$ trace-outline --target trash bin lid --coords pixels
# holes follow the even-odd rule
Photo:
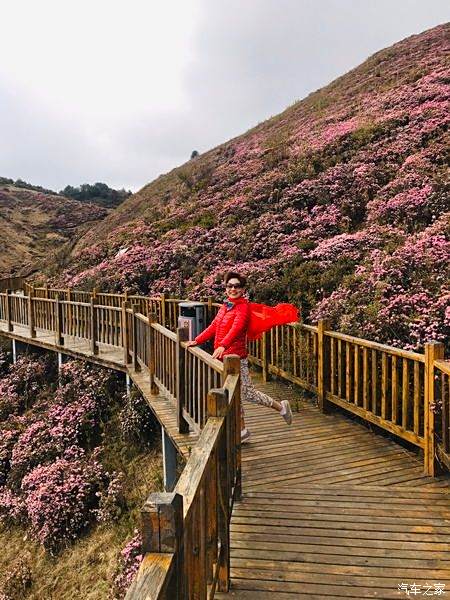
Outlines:
[[[179,303],[179,307],[182,308],[191,308],[199,306],[203,306],[203,305],[201,302],[191,301],[188,302],[183,302]]]

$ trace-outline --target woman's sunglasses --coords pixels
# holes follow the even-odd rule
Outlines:
[[[242,285],[240,284],[226,284],[226,288],[229,289],[233,288],[236,289],[241,289],[242,287]]]

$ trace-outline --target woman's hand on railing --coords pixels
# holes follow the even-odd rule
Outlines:
[[[219,346],[219,347],[215,349],[212,356],[214,357],[212,358],[221,359],[225,351],[225,347],[221,346]]]
[[[196,341],[195,340],[191,340],[186,342],[186,347],[198,346],[196,345],[198,345]]]

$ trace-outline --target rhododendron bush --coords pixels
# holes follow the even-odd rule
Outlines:
[[[102,464],[102,431],[117,400],[117,376],[104,370],[75,362],[70,362],[62,366],[59,376],[52,369],[49,359],[23,356],[18,359],[17,363],[6,368],[0,380],[1,407],[0,430],[0,523],[28,525],[33,537],[54,554],[74,540],[94,522],[104,523],[119,517],[124,506],[121,474],[107,471]]]
[[[143,294],[165,292],[196,297],[222,294],[221,275],[229,266],[247,273],[253,300],[300,302],[307,320],[327,316],[343,331],[419,350],[426,341],[448,338],[449,282],[448,224],[450,220],[446,153],[449,121],[448,68],[444,59],[450,26],[444,25],[408,39],[374,55],[360,67],[249,132],[201,156],[155,181],[133,196],[98,227],[87,234],[68,268],[53,282],[86,289],[94,285],[113,291],[129,290]]]
[[[142,539],[140,534],[136,529],[134,536],[130,539],[121,552],[120,563],[117,573],[113,583],[113,590],[115,598],[123,598],[131,584],[137,572],[143,557],[142,552]]]

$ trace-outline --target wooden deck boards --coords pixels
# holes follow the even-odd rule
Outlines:
[[[423,594],[427,584],[444,583],[448,595],[450,588],[450,491],[448,477],[429,478],[422,475],[423,465],[415,453],[351,420],[338,413],[323,415],[309,403],[303,403],[291,388],[271,381],[267,384],[258,383],[257,387],[279,399],[289,397],[292,404],[299,404],[299,412],[294,414],[293,426],[288,427],[277,413],[265,407],[245,405],[247,425],[251,432],[250,442],[243,447],[243,500],[235,505],[231,525],[231,589],[229,594],[215,594],[218,599],[257,600],[303,598],[401,598],[407,595],[397,587],[402,583],[421,585]]]

